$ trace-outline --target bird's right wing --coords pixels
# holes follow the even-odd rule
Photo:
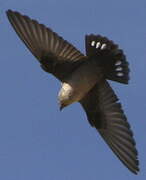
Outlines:
[[[121,107],[121,104],[117,102],[119,100],[118,99],[114,92],[106,80],[100,84],[95,85],[95,86],[80,102],[86,112],[89,122],[91,126],[95,127],[106,142],[112,150],[117,156],[132,172],[136,174],[139,170],[138,166],[137,151],[135,147],[135,143],[132,132],[123,111]]]
[[[54,32],[49,28],[45,27],[43,24],[39,24],[37,21],[33,20],[26,16],[20,14],[20,13],[9,10],[8,9],[7,14],[8,18],[13,27],[20,38],[25,44],[32,53],[39,61],[43,69],[48,72],[51,73],[56,76],[60,80],[67,76],[68,73],[70,73],[84,61],[85,57],[85,56],[72,45]]]

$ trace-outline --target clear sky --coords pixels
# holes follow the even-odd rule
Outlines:
[[[112,180],[116,179],[121,180],[142,180],[146,178],[146,77],[146,0],[108,0],[89,0],[91,1],[80,0],[0,0],[0,52],[1,56],[0,63],[0,107],[1,111],[0,116],[0,179],[3,180],[97,180]],[[16,10],[31,17],[48,26],[72,43],[84,53],[84,34],[89,33],[101,34],[108,37],[118,43],[125,53],[130,64],[131,73],[130,74],[131,80],[129,86],[116,83],[112,83],[114,89],[118,95],[134,132],[139,154],[141,172],[136,176],[126,169],[111,151],[93,128],[88,124],[85,113],[78,103],[74,104],[60,112],[57,100],[57,95],[60,88],[60,83],[51,75],[43,71],[34,57],[20,40],[10,25],[4,11],[8,9]]]

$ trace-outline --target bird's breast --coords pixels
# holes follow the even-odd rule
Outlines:
[[[80,101],[93,87],[98,81],[100,81],[103,76],[101,72],[101,70],[94,62],[90,63],[92,62],[84,64],[81,66],[71,74],[71,76],[66,79],[62,85],[61,91],[60,92],[60,96],[62,93],[63,97],[65,94],[66,98],[68,95],[68,100],[70,101],[69,105],[70,104],[74,102]]]

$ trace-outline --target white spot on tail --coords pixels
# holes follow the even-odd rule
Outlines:
[[[115,64],[115,66],[121,65],[122,63],[119,59]]]
[[[117,66],[116,71],[122,71],[122,67],[118,67]]]
[[[99,43],[98,41],[96,44],[96,49],[98,49],[101,45],[100,41]]]
[[[95,41],[92,41],[91,44],[91,46],[95,46]]]
[[[122,72],[118,72],[117,75],[117,76],[122,77],[124,74]]]
[[[103,45],[102,43],[101,50],[102,50],[106,49],[107,45],[104,43]]]

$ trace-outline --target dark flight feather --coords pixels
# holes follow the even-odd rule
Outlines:
[[[61,80],[64,78],[81,64],[83,63],[86,58],[85,56],[72,45],[54,32],[49,28],[45,27],[43,24],[39,24],[36,20],[33,20],[26,16],[19,14],[21,13],[10,11],[12,10],[8,10],[7,13],[8,18],[15,30],[21,39],[33,54],[39,61],[43,69],[48,72],[51,73],[59,79]]]
[[[117,97],[110,86],[109,85],[107,81],[103,81],[95,86],[80,102],[86,112],[89,122],[91,126],[95,127],[106,142],[112,150],[117,156],[132,172],[136,174],[139,170],[138,165],[137,155],[137,151],[135,147],[135,143],[131,129],[126,117],[122,109]]]

